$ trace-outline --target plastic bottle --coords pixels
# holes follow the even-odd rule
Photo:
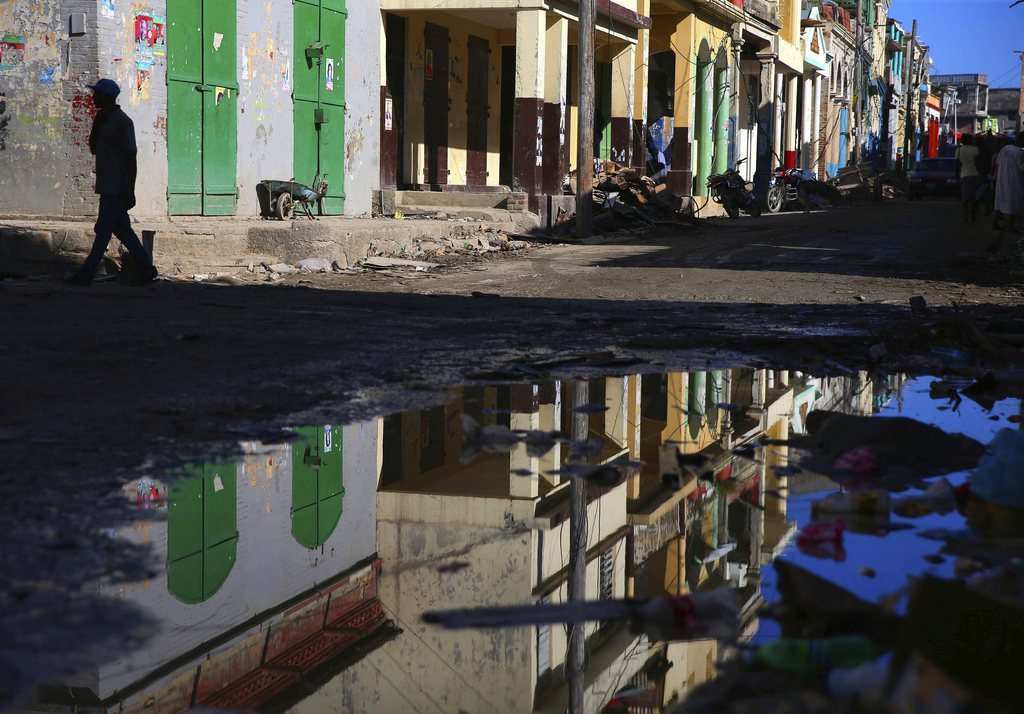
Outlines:
[[[820,677],[831,670],[855,667],[873,661],[876,655],[874,644],[867,638],[859,636],[847,636],[821,639],[780,639],[762,646],[753,653],[751,660],[801,677]]]

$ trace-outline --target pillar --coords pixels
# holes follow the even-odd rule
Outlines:
[[[818,166],[820,162],[820,158],[823,145],[821,141],[821,116],[822,94],[822,75],[816,72],[813,82],[813,103],[811,167],[817,171],[820,178],[824,178],[826,173],[823,169],[819,171]]]
[[[811,158],[813,142],[812,130],[813,104],[813,78],[805,75],[802,79],[802,89],[800,141],[800,166],[806,170],[812,168]]]
[[[696,79],[695,68],[691,60],[683,54],[679,47],[688,46],[688,36],[684,30],[682,22],[670,39],[675,50],[675,85],[673,113],[674,124],[672,142],[671,170],[667,172],[666,183],[674,196],[693,196],[692,142],[696,136],[695,129],[697,123],[693,113],[690,109],[690,93],[688,89]]]
[[[548,22],[545,37],[544,90],[543,123],[545,130],[543,134],[542,189],[543,194],[558,195],[562,194],[562,180],[569,170],[569,152],[567,99],[568,89],[567,85],[568,19],[553,16]]]
[[[777,122],[775,120],[776,104],[775,99],[776,93],[775,54],[757,56],[760,64],[759,77],[759,96],[757,112],[757,152],[754,179],[756,195],[763,200],[766,196],[771,172],[776,165],[774,140]]]
[[[724,56],[720,58],[714,69],[713,155],[712,168],[713,173],[722,173],[730,166],[729,147],[730,121],[731,110],[729,92],[729,66]]]
[[[698,151],[694,189],[694,196],[708,196],[708,190],[706,184],[712,168],[713,140],[713,77],[714,65],[712,60],[697,63],[696,104],[696,116],[693,125],[693,137],[698,143]]]
[[[727,141],[728,145],[727,166],[736,166],[738,160],[739,140],[738,136],[739,128],[739,108],[745,105],[747,97],[739,97],[744,85],[741,75],[741,57],[744,41],[738,32],[732,39],[732,51],[731,55],[732,63],[730,78],[730,108],[728,122],[728,134]]]
[[[529,195],[531,208],[537,208],[537,197],[542,187],[544,76],[547,24],[545,10],[517,10],[516,21],[513,169],[514,177]]]
[[[774,109],[773,114],[774,133],[773,138],[773,167],[784,165],[784,147],[785,125],[784,111],[785,105],[785,78],[781,73],[774,77],[775,90],[773,96]]]
[[[648,73],[650,46],[650,30],[638,30],[637,41],[634,57],[634,72],[632,154],[631,166],[642,172],[645,170],[647,157],[646,144],[646,125],[647,117]],[[637,12],[644,16],[650,17],[650,0],[638,0],[637,7]]]
[[[784,164],[786,168],[796,168],[798,118],[797,111],[799,87],[801,76],[793,74],[786,78],[786,84],[784,151]]]
[[[611,160],[627,166],[631,164],[633,120],[634,78],[636,45],[628,43],[625,47],[615,53],[612,60],[611,95]]]

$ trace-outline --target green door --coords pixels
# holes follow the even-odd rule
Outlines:
[[[169,213],[179,215],[235,215],[237,202],[236,172],[237,158],[237,127],[236,120],[238,89],[236,74],[236,0],[167,0],[168,39],[167,47],[168,119],[168,195]]]
[[[213,596],[226,580],[236,561],[238,540],[236,502],[237,477],[235,464],[206,464],[188,469],[195,477],[182,480],[170,487],[168,501],[168,549],[167,558],[168,590],[176,599],[189,604],[201,603]]]
[[[344,213],[345,107],[345,29],[347,14],[344,0],[295,0],[294,9],[295,42],[294,125],[294,176],[296,181],[310,185],[317,176],[328,182],[328,191],[322,203],[323,212],[332,216]]]
[[[308,548],[316,548],[323,544],[336,528],[342,514],[344,493],[343,480],[342,427],[321,426],[295,429],[301,438],[294,443],[292,449],[292,534],[296,541]]]

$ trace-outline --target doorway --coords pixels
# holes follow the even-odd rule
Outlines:
[[[296,181],[309,185],[318,177],[328,184],[327,192],[321,202],[321,213],[328,215],[344,214],[345,122],[345,28],[347,16],[345,0],[294,0],[295,58],[293,106],[294,118],[294,176]]]
[[[467,186],[482,186],[487,184],[487,159],[489,108],[488,99],[489,60],[490,48],[487,40],[471,35],[468,41],[469,61],[467,83]]]
[[[426,22],[424,33],[425,56],[424,73],[424,129],[425,159],[423,181],[429,190],[439,190],[448,183],[448,125],[449,103],[448,80],[448,55],[449,35],[448,28]]]
[[[235,215],[237,207],[237,99],[239,90],[236,73],[236,0],[167,0],[167,81],[168,213],[174,215]]]

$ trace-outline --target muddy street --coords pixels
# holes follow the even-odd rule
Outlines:
[[[272,286],[243,274],[231,285],[162,280],[144,289],[101,283],[82,291],[48,279],[0,281],[0,301],[8,338],[0,348],[6,387],[0,432],[5,464],[0,519],[9,535],[0,559],[4,631],[19,633],[2,655],[10,663],[34,653],[15,669],[5,698],[113,656],[117,662],[97,695],[104,706],[140,701],[203,649],[219,646],[189,630],[171,658],[159,655],[160,643],[198,616],[170,607],[182,619],[162,622],[159,602],[137,595],[162,578],[166,555],[150,551],[164,518],[170,488],[185,476],[202,477],[214,502],[223,487],[253,485],[237,548],[244,554],[250,528],[290,528],[256,516],[290,513],[274,471],[323,462],[334,439],[345,460],[344,515],[336,535],[321,532],[325,496],[312,523],[298,526],[293,502],[291,536],[335,560],[361,564],[353,583],[382,569],[383,606],[372,618],[420,639],[376,632],[373,647],[410,664],[437,650],[460,679],[484,675],[459,665],[448,643],[416,621],[422,611],[446,604],[428,593],[415,603],[403,602],[391,588],[425,588],[439,562],[479,580],[472,601],[483,605],[521,570],[538,517],[555,529],[565,493],[535,474],[557,468],[570,451],[490,453],[487,470],[463,472],[456,466],[466,428],[456,426],[464,413],[483,424],[548,430],[562,427],[574,378],[591,377],[590,398],[617,413],[592,418],[591,430],[610,439],[600,453],[628,453],[647,469],[626,498],[651,524],[671,509],[659,494],[658,442],[677,440],[694,405],[673,406],[672,395],[701,375],[720,375],[689,389],[704,424],[686,436],[697,451],[720,439],[733,402],[723,391],[728,380],[748,381],[744,415],[772,411],[775,426],[735,414],[730,432],[752,439],[788,422],[799,394],[835,392],[827,408],[890,409],[906,379],[959,374],[969,382],[986,370],[1020,367],[1017,342],[972,343],[971,335],[1020,332],[1021,276],[1012,262],[987,253],[988,230],[965,231],[951,202],[886,203],[841,209],[612,234],[578,245],[540,243],[522,252],[451,258],[432,270],[292,275]],[[241,624],[321,582],[319,571],[303,569],[267,542],[263,555],[296,576],[291,589],[265,583],[266,598],[251,602],[232,584],[224,638],[237,643]],[[488,505],[467,521],[403,536],[407,515],[449,496],[512,503],[507,522]],[[311,682],[342,666],[336,661],[301,685],[323,694],[352,680],[391,703],[404,687],[363,666],[320,690]],[[232,557],[173,595],[179,602],[204,602],[237,557]],[[680,576],[694,590],[728,560],[720,554]],[[508,543],[514,544],[499,575],[474,575]],[[644,408],[658,437],[623,432],[636,421]],[[697,547],[706,559],[730,538],[721,533]],[[412,699],[414,711],[442,694],[430,688]],[[1020,409],[1005,399],[996,412],[1003,423]],[[790,496],[777,478],[767,504]],[[374,463],[378,458],[377,517],[372,520]],[[471,689],[466,696],[478,706],[490,696]],[[444,694],[444,711],[468,702]],[[750,490],[749,474],[733,478],[735,488]],[[768,460],[784,470],[789,458],[781,451]],[[89,642],[73,657],[63,655],[72,642]],[[522,688],[510,683],[506,701],[516,701]],[[783,512],[772,529],[792,530]],[[349,543],[322,550],[328,536]],[[64,603],[56,619],[43,603]],[[779,553],[792,536],[774,535]],[[153,676],[137,681],[132,673],[149,668]],[[485,662],[488,642],[473,640]],[[614,668],[634,666],[617,654]],[[601,538],[625,537],[612,527]],[[400,493],[423,492],[423,502]]]

